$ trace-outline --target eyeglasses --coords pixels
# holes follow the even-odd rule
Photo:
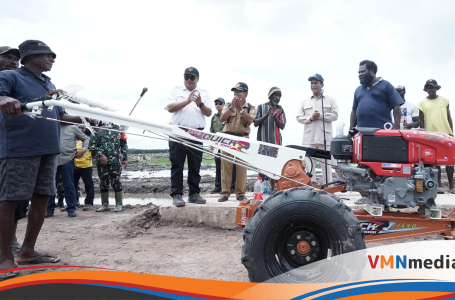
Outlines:
[[[219,101],[217,101],[216,100],[215,105],[222,105],[223,103]]]
[[[237,90],[232,91],[234,92],[234,94],[238,93],[242,93],[245,91],[241,90],[235,89]]]
[[[196,77],[195,75],[184,75],[184,79],[186,80],[190,80],[193,81],[197,78]]]

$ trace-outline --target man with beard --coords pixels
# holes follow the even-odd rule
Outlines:
[[[8,46],[2,46],[0,49],[0,71],[9,70],[14,70],[18,68],[19,64],[20,57],[20,53],[18,49],[12,48]],[[18,221],[19,220],[25,217],[27,212],[27,208],[29,200],[25,200],[19,201],[14,214],[14,220],[13,233],[11,243],[11,249],[13,253],[18,253],[21,248],[21,244],[18,242],[16,234]]]
[[[315,74],[308,78],[313,95],[303,100],[302,102],[296,119],[300,123],[305,124],[303,139],[302,144],[306,147],[330,150],[330,145],[332,138],[332,122],[338,120],[338,113],[339,109],[337,103],[334,98],[328,95],[323,95],[322,90],[324,83],[324,78],[319,74]],[[322,180],[324,184],[332,182],[332,169],[330,165],[325,166],[325,162],[321,161],[322,175]],[[316,165],[316,160],[312,158],[312,163],[315,168]],[[323,113],[324,115],[325,126],[323,124]],[[324,148],[324,139],[326,143]],[[325,127],[325,136],[324,133],[324,127]],[[324,106],[322,108],[322,101]]]
[[[453,136],[453,125],[449,107],[449,100],[441,96],[437,95],[437,91],[442,87],[434,79],[430,79],[425,82],[424,91],[428,93],[428,96],[421,101],[418,105],[420,120],[420,127],[428,131],[444,133]],[[446,166],[446,170],[449,186],[448,193],[455,193],[453,178],[454,166]],[[440,166],[437,166],[438,170],[438,193],[443,195],[444,191],[441,182],[441,170]]]
[[[256,115],[254,122],[254,126],[257,127],[259,126],[257,134],[257,140],[269,143],[278,145],[282,145],[282,138],[280,130],[284,129],[286,122],[286,117],[283,108],[279,105],[282,94],[280,89],[277,87],[272,87],[269,91],[268,96],[269,102],[259,105],[257,110]],[[271,191],[274,191],[275,181],[271,178]],[[265,175],[259,173],[259,177],[264,178]]]
[[[400,129],[401,110],[400,106],[405,103],[396,90],[388,81],[384,80],[380,77],[376,77],[378,67],[373,61],[365,60],[360,63],[358,72],[361,86],[356,89],[350,119],[350,129],[357,126],[360,127],[384,128],[387,123],[395,129]],[[393,110],[394,121],[392,125],[391,110]]]
[[[210,96],[206,90],[201,89],[197,86],[199,79],[199,73],[197,69],[193,67],[187,67],[184,72],[184,85],[174,87],[170,92],[165,108],[172,116],[169,124],[174,125],[178,125],[199,130],[203,130],[206,124],[205,118],[212,115]],[[205,204],[206,200],[201,197],[199,184],[201,178],[200,173],[200,169],[202,158],[202,152],[186,146],[177,142],[169,141],[169,149],[171,165],[171,193],[170,195],[173,199],[173,204],[177,207],[185,206],[185,202],[182,198],[183,192],[183,173],[186,158],[188,162],[188,178],[189,194],[188,203]],[[189,140],[187,141],[199,147],[202,143]]]
[[[405,103],[401,106],[401,114],[400,129],[405,129],[407,130],[413,128],[417,128],[420,126],[419,111],[416,105],[410,102],[405,100],[405,95],[406,91],[404,86],[400,85],[396,86],[397,93],[399,93]]]

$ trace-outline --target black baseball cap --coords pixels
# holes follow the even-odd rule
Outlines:
[[[224,104],[225,104],[225,100],[222,98],[220,97],[216,99],[215,98],[214,102],[219,101],[223,103]]]
[[[247,84],[246,84],[242,82],[238,82],[235,87],[231,88],[231,91],[238,90],[244,92],[248,92],[248,88]]]
[[[437,81],[433,79],[428,79],[430,80],[427,80],[424,87],[424,91],[425,91],[425,87],[428,85],[430,85],[437,89],[438,90],[442,87],[436,83],[438,82]]]
[[[317,74],[315,74],[307,79],[309,80],[307,81],[312,81],[310,80],[315,79],[321,82],[322,84],[324,81],[323,77],[319,74],[315,73]]]
[[[21,59],[21,63],[23,63],[24,58],[30,55],[39,54],[52,54],[55,60],[56,56],[56,55],[44,42],[37,40],[27,40],[25,41],[19,45],[19,50]]]
[[[18,57],[20,57],[20,53],[18,49],[7,46],[0,46],[0,55],[6,54],[6,53],[10,52],[14,54]]]
[[[189,67],[185,69],[184,75],[193,75],[199,77],[199,73],[197,69],[193,67]]]

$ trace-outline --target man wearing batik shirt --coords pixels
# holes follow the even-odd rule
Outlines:
[[[257,140],[273,144],[282,145],[282,139],[280,130],[284,129],[286,122],[286,118],[285,113],[283,109],[279,104],[282,95],[281,90],[277,87],[272,87],[269,91],[268,96],[269,102],[259,105],[257,110],[255,119],[254,124],[255,128],[259,126],[257,134]],[[273,179],[271,181],[271,190],[274,190],[275,183]],[[260,177],[264,177],[263,174],[259,174]]]

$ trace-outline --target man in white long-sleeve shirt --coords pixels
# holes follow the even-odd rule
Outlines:
[[[320,149],[324,149],[324,141],[323,118],[322,113],[324,114],[325,126],[325,130],[326,150],[330,150],[330,143],[332,139],[332,122],[338,120],[338,106],[334,98],[328,95],[322,95],[321,91],[324,85],[324,80],[322,76],[318,74],[315,74],[308,79],[311,83],[311,88],[313,95],[303,100],[300,106],[296,120],[300,123],[305,124],[302,146]],[[328,176],[326,177],[326,169],[323,162],[320,167],[322,167],[323,183],[327,183],[326,179],[328,177],[328,182],[332,182],[332,169],[330,165],[327,165],[327,172]],[[313,166],[316,167],[316,162],[313,158]],[[322,98],[323,97],[324,106],[322,109]]]

